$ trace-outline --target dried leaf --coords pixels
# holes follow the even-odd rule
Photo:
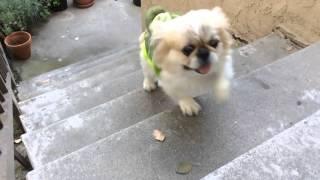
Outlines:
[[[177,165],[176,169],[176,173],[181,174],[188,174],[192,169],[192,164],[188,162],[181,162]]]
[[[160,130],[156,129],[153,131],[153,137],[157,140],[161,142],[163,142],[164,141],[166,137],[165,136]]]
[[[21,138],[17,139],[15,139],[14,142],[16,144],[18,144],[22,142]]]

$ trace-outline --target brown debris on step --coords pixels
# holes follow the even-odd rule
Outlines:
[[[154,139],[156,139],[158,141],[163,142],[164,141],[166,137],[165,136],[160,130],[156,129],[153,131],[153,135]]]

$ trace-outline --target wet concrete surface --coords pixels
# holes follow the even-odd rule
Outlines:
[[[72,1],[69,0],[69,6],[67,10],[55,13],[49,18],[48,22],[42,24],[32,29],[33,40],[32,49],[32,57],[26,61],[13,61],[15,70],[20,74],[22,81],[54,69],[84,60],[95,55],[108,54],[108,51],[118,49],[138,42],[138,37],[141,31],[140,22],[140,9],[132,4],[131,1],[119,0],[97,0],[93,6],[87,9],[80,9],[76,8],[72,5]]]

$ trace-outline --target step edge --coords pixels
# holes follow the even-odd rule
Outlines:
[[[118,67],[116,67],[109,70],[107,69],[99,74],[92,74],[92,75],[87,77],[80,80],[78,80],[61,88],[54,89],[50,91],[45,92],[31,97],[23,99],[19,101],[19,105],[24,106],[22,105],[29,101],[33,101],[31,100],[39,97],[45,94],[56,91],[62,90],[75,85],[82,82],[100,75],[104,73],[110,73],[110,71],[112,71]],[[125,66],[129,64],[133,65],[132,62],[125,62],[119,65],[122,67]],[[130,73],[130,74],[137,71],[142,70],[139,68],[134,71]],[[118,77],[112,80],[113,81],[122,77],[122,76],[121,76]],[[108,70],[108,72],[105,71]],[[122,75],[125,76],[127,75]]]
[[[33,130],[27,129],[25,126],[25,121],[31,121],[27,119],[33,118],[32,117],[32,116],[28,114],[22,114],[19,116],[21,120],[20,120],[22,124],[25,131],[27,132],[31,132],[42,129],[46,127],[48,127],[47,126],[37,129]],[[125,78],[131,77],[133,75],[137,74],[142,73],[141,69],[139,69],[137,70],[125,75],[118,78],[113,81],[109,81],[108,84],[110,83],[114,83],[115,81],[122,80]],[[127,93],[103,103],[90,108],[85,110],[80,113],[77,113],[79,114],[83,113],[97,107],[101,105],[106,104],[114,100],[122,97],[127,95],[127,94],[137,90],[137,91],[142,89],[136,89]],[[56,122],[52,123],[53,125],[54,124],[61,121],[73,116],[76,116],[78,114],[73,115],[66,118],[64,118],[58,121],[54,121]],[[54,91],[58,91],[60,90],[56,90]],[[49,127],[51,124],[48,125]]]
[[[112,59],[112,57],[119,55],[138,49],[138,46],[134,44],[130,44],[132,45],[128,45],[125,49],[121,48],[118,48],[109,52],[101,53],[107,55],[101,55],[101,54],[96,56],[91,56],[83,60],[81,60],[75,63],[70,64],[66,66],[61,67],[44,73],[26,80],[22,81],[18,84],[19,88],[25,84],[28,83],[28,84],[33,81],[37,81],[37,79],[40,79],[52,74],[56,74],[60,73],[66,69],[78,66],[79,65],[84,65],[88,63],[93,63],[97,61],[101,61],[103,59]],[[94,58],[97,57],[98,56],[98,58]]]

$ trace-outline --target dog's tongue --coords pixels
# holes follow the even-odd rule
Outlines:
[[[197,69],[198,72],[202,74],[207,74],[210,70],[211,65],[209,63],[208,65],[204,65]]]

